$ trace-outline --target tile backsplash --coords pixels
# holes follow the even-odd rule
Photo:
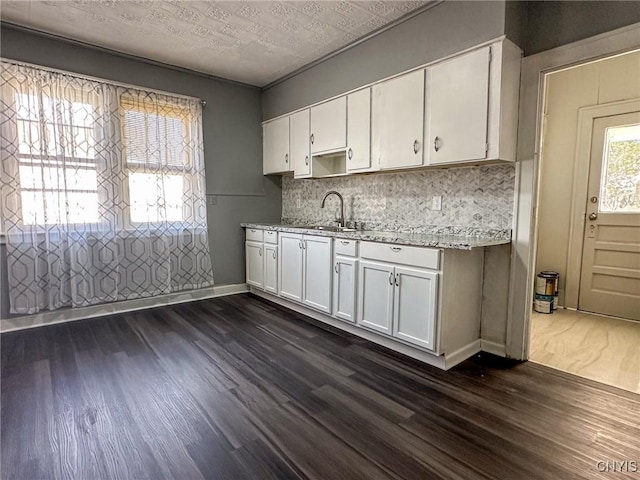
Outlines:
[[[332,224],[339,213],[339,201],[334,195],[328,198],[324,209],[320,208],[322,198],[327,191],[335,190],[343,194],[345,205],[345,217],[348,222],[357,222],[369,230],[409,231],[421,233],[435,233],[480,236],[509,237],[511,233],[514,195],[515,167],[512,163],[495,165],[364,175],[357,175],[324,179],[296,179],[284,177],[282,183],[282,222],[293,224]],[[433,195],[442,195],[442,210],[432,210]]]

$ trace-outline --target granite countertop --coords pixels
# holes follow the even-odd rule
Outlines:
[[[241,227],[268,230],[274,230],[284,232],[305,234],[377,242],[413,246],[452,249],[469,250],[476,248],[507,244],[511,243],[511,239],[476,236],[470,236],[448,235],[381,231],[363,230],[339,232],[307,228],[303,226],[268,223],[241,223]]]

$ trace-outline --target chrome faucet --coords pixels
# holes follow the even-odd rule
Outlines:
[[[338,221],[339,227],[345,227],[344,206],[344,201],[342,196],[339,192],[335,191],[330,191],[325,194],[325,195],[322,201],[321,208],[324,208],[326,199],[331,195],[335,195],[339,198],[340,202],[340,218],[336,221]]]

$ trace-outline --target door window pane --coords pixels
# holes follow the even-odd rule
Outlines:
[[[603,159],[603,165],[601,181],[599,211],[607,213],[640,213],[640,124],[626,126],[610,127],[606,129]]]

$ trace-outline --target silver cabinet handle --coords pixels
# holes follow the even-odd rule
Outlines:
[[[302,248],[304,251],[307,247],[307,242],[308,241],[304,240],[302,242]]]
[[[401,248],[399,247],[390,247],[393,252],[397,252],[401,251]]]
[[[309,157],[308,154],[305,158],[305,165],[309,165]]]
[[[285,163],[289,163],[288,162],[289,155],[287,154],[285,154]]]
[[[310,138],[311,144],[314,144],[314,134],[311,134]]]
[[[413,144],[413,148],[414,154],[417,154],[419,149],[419,144],[418,140],[415,140]]]
[[[299,244],[299,249],[302,249],[302,242],[300,239]]]
[[[352,148],[349,148],[348,151],[348,158],[351,160],[353,157],[353,152]]]
[[[398,288],[399,286],[399,274],[396,274],[395,280],[395,284]]]
[[[273,259],[276,259],[276,251],[274,250],[272,250],[272,255]]]
[[[262,248],[259,248],[259,256],[262,256]]]
[[[393,285],[394,283],[394,276],[393,272],[390,272],[389,281],[390,285]]]
[[[439,144],[439,140],[440,140],[438,136],[437,135],[434,139],[434,149],[437,153],[438,152],[440,148]]]
[[[341,244],[344,245],[348,245],[351,243],[348,241],[341,241]]]
[[[257,231],[254,229],[249,230],[253,233],[254,233]]]
[[[340,273],[339,272],[339,268],[338,263],[336,263],[334,269],[336,274]]]

